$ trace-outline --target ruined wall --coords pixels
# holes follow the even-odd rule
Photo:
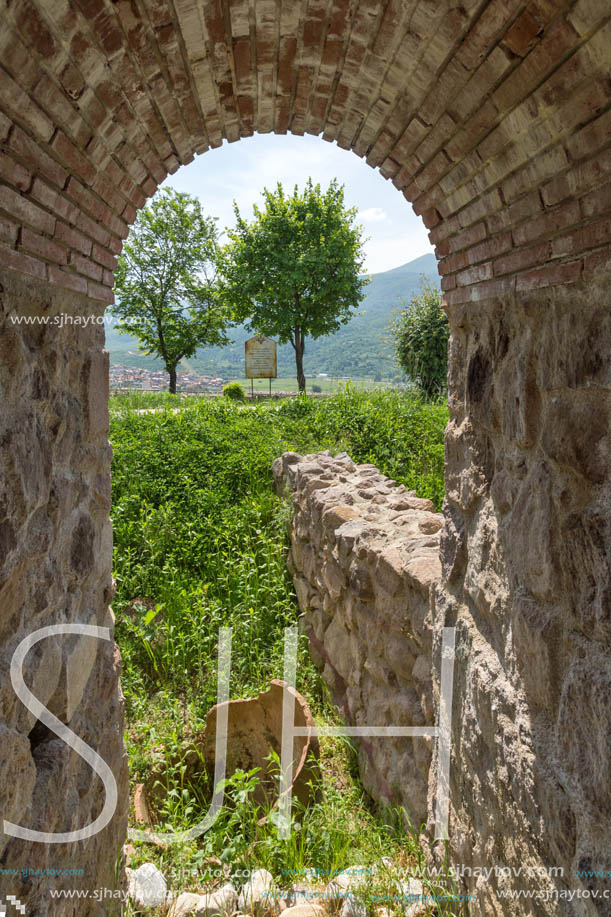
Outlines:
[[[52,624],[78,622],[112,628],[111,601],[112,534],[109,519],[110,497],[107,358],[103,328],[12,323],[15,316],[53,319],[57,315],[100,315],[100,310],[82,297],[53,291],[0,270],[0,607],[0,817],[21,826],[47,832],[71,832],[96,820],[106,800],[102,782],[80,756],[35,719],[14,693],[9,676],[10,660],[19,641],[38,628]],[[74,905],[50,899],[49,890],[115,888],[115,865],[126,827],[127,767],[122,734],[122,699],[118,685],[119,657],[113,643],[88,637],[52,636],[31,649],[24,666],[24,682],[43,704],[104,758],[114,773],[120,799],[115,818],[100,834],[86,841],[50,845],[23,841],[0,832],[1,891],[27,903],[27,913],[51,917],[75,914]],[[50,879],[35,874],[46,869],[83,870],[83,874]],[[105,914],[101,906],[79,904],[78,914]],[[9,879],[9,869],[26,872]]]
[[[433,726],[431,650],[432,646],[431,586],[440,580],[439,535],[444,517],[433,512],[433,505],[380,474],[374,465],[357,465],[345,454],[333,458],[328,452],[303,457],[288,452],[273,464],[277,492],[292,494],[291,544],[289,562],[314,661],[319,663],[335,704],[342,710],[348,724],[360,726]],[[431,739],[424,737],[359,739],[359,757],[364,784],[376,799],[392,805],[404,805],[417,830],[426,819]]]

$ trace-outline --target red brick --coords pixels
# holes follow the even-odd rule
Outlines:
[[[487,219],[488,230],[492,234],[512,226],[521,222],[536,213],[542,211],[543,207],[540,195],[538,191],[533,191],[528,194],[509,206],[497,213],[490,215]]]
[[[136,219],[137,215],[137,210],[131,204],[127,204],[124,209],[121,215],[125,222],[129,225],[133,224]]]
[[[470,248],[467,252],[468,262],[470,265],[475,264],[481,261],[491,260],[504,252],[509,251],[512,247],[512,237],[510,232],[504,232],[500,234],[487,239],[481,244]]]
[[[96,171],[93,165],[89,163],[77,148],[68,139],[63,132],[58,131],[51,144],[53,150],[61,161],[67,166],[69,172],[77,174],[84,180],[86,184],[91,185],[96,177]]]
[[[120,255],[122,250],[122,242],[112,235],[109,239],[107,247],[110,251],[116,255]]]
[[[99,174],[92,186],[92,190],[96,193],[115,214],[120,214],[125,206],[125,200],[123,196],[106,178],[103,174]]]
[[[493,267],[495,276],[518,273],[523,271],[524,269],[543,264],[549,260],[550,254],[550,245],[548,241],[535,246],[528,248],[517,250],[494,261]]]
[[[445,292],[455,288],[456,286],[456,279],[455,275],[451,275],[442,277],[441,282],[441,289]]]
[[[59,221],[58,220],[55,233],[55,238],[85,255],[90,255],[92,248],[92,242],[77,230]]]
[[[493,94],[492,99],[499,110],[503,111],[509,109],[528,96],[565,54],[573,50],[579,41],[573,28],[565,20],[560,20],[551,26],[541,40],[523,60],[519,67],[512,72]]]
[[[433,245],[437,245],[442,240],[451,236],[462,228],[461,227],[458,216],[454,215],[445,219],[437,226],[429,232],[429,239]]]
[[[552,256],[557,257],[578,254],[588,249],[600,246],[611,241],[611,216],[591,223],[552,241]]]
[[[462,304],[471,301],[473,297],[473,287],[468,286],[468,287],[457,288],[444,293],[443,299],[445,302],[444,308]]]
[[[49,141],[55,130],[54,124],[34,102],[9,75],[0,68],[0,97],[3,101],[5,112],[15,118],[16,122],[21,122],[28,128],[41,140],[45,142]]]
[[[50,283],[61,288],[71,290],[85,294],[87,293],[87,281],[82,277],[70,272],[61,269],[53,265],[49,265],[48,270]]]
[[[552,265],[522,274],[517,278],[516,287],[517,292],[524,292],[550,286],[577,282],[580,278],[583,265],[582,260]]]
[[[31,185],[32,179],[32,175],[26,168],[4,153],[0,153],[0,177],[8,183],[21,191],[27,191]]]
[[[98,300],[110,305],[114,303],[114,296],[112,288],[104,286],[89,280],[87,283],[87,295],[92,299]]]
[[[21,230],[20,242],[19,246],[34,254],[39,255],[45,259],[61,265],[67,263],[67,250],[50,239],[32,231],[25,227]]]
[[[52,119],[57,126],[62,125],[77,146],[84,149],[92,135],[92,129],[83,119],[80,113],[66,96],[45,73],[37,83],[32,93],[37,102]]]
[[[482,221],[460,232],[456,233],[452,237],[452,249],[456,251],[470,248],[485,239],[487,235],[485,222]]]
[[[604,250],[591,253],[585,256],[584,261],[584,275],[599,274],[605,272],[611,272],[611,249],[607,248]]]
[[[460,46],[457,53],[458,60],[471,70],[475,69],[486,55],[488,51],[505,31],[509,23],[521,5],[520,0],[493,0],[486,5],[481,15]]]
[[[29,47],[34,50],[44,59],[53,58],[57,52],[57,46],[54,38],[40,14],[29,0],[24,0],[16,6],[15,14],[18,26]]]
[[[118,217],[96,196],[87,189],[82,186],[77,180],[71,177],[68,183],[67,193],[98,222],[115,234],[123,238],[127,236],[128,228],[124,221]]]
[[[464,208],[458,215],[461,227],[465,228],[482,219],[489,216],[490,213],[501,209],[503,205],[501,198],[497,189],[493,189],[492,191],[484,195],[472,204]]]
[[[581,207],[583,214],[587,217],[597,216],[611,211],[611,182],[584,196],[581,200]]]
[[[33,258],[20,251],[17,251],[0,243],[0,266],[22,273],[42,279],[46,279],[46,266],[44,262],[38,259]]]
[[[591,0],[577,0],[573,8],[568,14],[568,18],[577,30],[580,35],[586,35],[594,30],[608,14],[608,7],[604,4],[600,4]]]
[[[101,247],[97,244],[94,244],[92,253],[92,257],[99,263],[113,272],[116,268],[116,257],[107,250]]]
[[[78,217],[76,224],[77,228],[104,247],[108,247],[110,242],[111,236],[105,229],[97,224],[85,214],[81,212]]]
[[[560,174],[569,164],[564,150],[557,146],[528,163],[525,167],[512,175],[503,183],[502,190],[506,201],[511,202],[524,193],[534,188],[540,187],[543,182],[552,176]]]
[[[513,237],[516,245],[527,244],[542,236],[550,237],[563,229],[580,222],[580,209],[578,201],[573,201],[568,204],[542,213],[538,216],[514,228]]]
[[[5,141],[7,138],[13,122],[0,111],[0,141]]]
[[[475,284],[471,289],[471,298],[476,301],[484,301],[491,298],[497,297],[499,298],[511,295],[515,289],[516,281],[515,276],[499,278],[478,284]]]
[[[68,176],[66,170],[42,149],[37,142],[32,139],[16,126],[9,139],[9,148],[14,151],[27,162],[30,169],[34,172],[43,175],[61,189],[65,186]]]
[[[611,149],[607,149],[588,161],[579,163],[562,175],[557,176],[542,186],[542,194],[546,205],[552,206],[570,197],[578,196],[582,193],[598,185],[605,184],[611,175]]]
[[[11,215],[23,221],[39,231],[52,235],[55,227],[55,219],[32,202],[6,186],[0,186],[0,207],[6,211]]]
[[[539,24],[530,14],[526,9],[508,31],[504,38],[504,42],[515,54],[524,55],[529,47],[534,41],[539,31]]]
[[[13,244],[15,243],[19,232],[19,226],[8,218],[0,215],[0,239]]]
[[[103,276],[102,281],[105,286],[114,287],[114,276],[113,272],[105,269],[103,272]]]
[[[468,257],[467,253],[463,252],[457,254],[453,254],[443,258],[439,261],[438,266],[439,273],[442,275],[446,275],[454,273],[465,268],[469,265]]]
[[[141,188],[143,192],[146,196],[148,198],[152,197],[155,193],[157,189],[158,185],[153,179],[149,177],[141,183]]]
[[[485,263],[468,268],[457,275],[457,283],[460,287],[479,283],[483,281],[492,279],[493,273],[492,264],[488,263]]]
[[[103,270],[101,266],[88,258],[84,257],[76,252],[72,252],[70,256],[70,265],[76,272],[96,281],[102,281]]]
[[[36,200],[52,212],[52,214],[65,220],[69,223],[74,223],[78,215],[78,208],[62,194],[56,191],[39,178],[35,178],[33,186],[29,195]]]
[[[611,109],[591,122],[567,139],[566,147],[572,159],[577,160],[585,158],[611,142]]]

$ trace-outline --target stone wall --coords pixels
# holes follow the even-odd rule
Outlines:
[[[104,335],[100,327],[13,324],[14,316],[52,319],[59,314],[96,316],[101,311],[83,298],[23,282],[16,274],[0,271],[0,601],[0,817],[23,827],[48,832],[69,832],[90,824],[101,812],[106,798],[102,784],[87,762],[31,715],[10,686],[9,668],[13,652],[23,638],[44,625],[76,622],[114,628],[109,605],[112,596],[108,408],[107,354],[103,351]],[[105,914],[101,905],[79,903],[80,907],[50,899],[50,889],[115,888],[115,865],[126,832],[127,766],[122,733],[122,699],[118,683],[119,659],[115,644],[90,637],[54,636],[41,641],[26,657],[23,679],[36,697],[56,716],[103,757],[115,775],[120,801],[114,818],[104,830],[89,840],[53,845],[21,841],[0,832],[1,895],[14,894],[38,917]],[[82,870],[82,874],[43,879],[35,870]],[[25,870],[27,874],[9,878],[6,870]]]
[[[434,724],[431,659],[432,639],[431,586],[440,580],[439,535],[444,517],[433,512],[433,505],[380,474],[374,465],[357,465],[345,454],[332,458],[329,452],[302,457],[288,452],[273,464],[277,491],[292,493],[291,545],[289,559],[306,633],[310,639],[313,658],[321,667],[333,699],[350,725],[426,726]],[[380,801],[405,807],[417,829],[427,816],[427,789],[431,757],[431,738],[362,738],[358,744],[363,785]]]
[[[575,871],[611,871],[611,521],[611,311],[609,303],[610,274],[566,288],[509,295],[466,307],[450,307],[450,421],[446,434],[446,499],[441,544],[443,579],[435,595],[434,645],[438,647],[443,625],[457,626],[450,801],[450,841],[454,861],[470,868],[497,865],[523,870],[521,876],[476,881],[484,914],[608,914],[611,880],[599,876],[578,880]],[[512,902],[513,911],[497,899],[498,890],[526,888],[541,892],[596,891],[599,898]],[[524,869],[560,868],[563,877],[523,880]]]

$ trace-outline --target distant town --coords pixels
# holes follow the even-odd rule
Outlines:
[[[168,374],[163,370],[156,370],[118,365],[110,365],[110,390],[134,389],[160,391],[167,389],[168,383]],[[219,376],[201,375],[191,372],[177,371],[177,390],[184,392],[191,393],[201,392],[220,393],[224,384],[230,381]]]

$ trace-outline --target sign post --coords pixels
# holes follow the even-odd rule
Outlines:
[[[246,378],[251,380],[251,397],[254,397],[254,379],[269,378],[269,394],[271,398],[271,379],[277,377],[277,346],[275,341],[263,335],[259,334],[245,342],[245,372]]]

